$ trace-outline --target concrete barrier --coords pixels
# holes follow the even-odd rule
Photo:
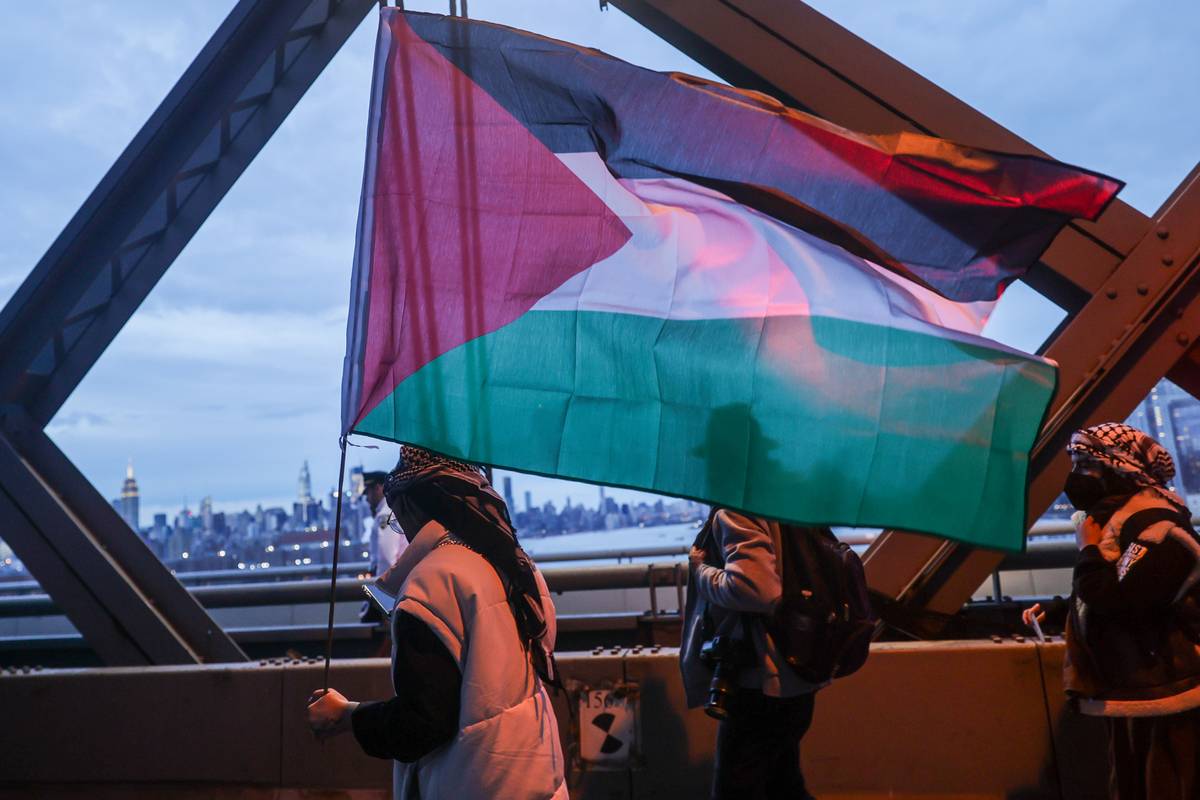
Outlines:
[[[0,734],[0,797],[93,798],[366,798],[386,797],[391,765],[358,752],[351,736],[318,744],[304,727],[304,701],[323,678],[320,662],[271,662],[232,666],[66,670],[0,675],[0,701],[5,723]],[[1106,768],[1102,726],[1066,711],[1061,694],[1062,644],[973,641],[876,645],[864,670],[820,692],[813,727],[804,744],[803,761],[812,789],[823,798],[917,797],[968,798],[1080,798],[1101,796]],[[572,758],[572,797],[605,800],[707,796],[716,726],[699,710],[685,710],[674,649],[561,654],[562,672],[574,688],[634,683],[639,687],[641,718],[640,754],[632,768],[617,770],[580,769]],[[390,672],[386,659],[336,661],[331,683],[355,699],[388,697]],[[577,719],[561,695],[554,700],[566,751],[575,752]]]

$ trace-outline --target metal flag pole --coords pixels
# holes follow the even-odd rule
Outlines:
[[[341,525],[347,443],[346,435],[340,437],[340,460],[335,518],[334,543],[326,644],[323,686],[326,693],[329,689],[329,674],[332,651],[333,629],[336,598],[336,587],[341,536],[340,527]]]

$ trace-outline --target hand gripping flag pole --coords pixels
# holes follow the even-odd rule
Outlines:
[[[326,694],[329,689],[329,674],[332,651],[333,630],[336,599],[336,588],[341,537],[340,529],[341,525],[347,442],[344,434],[340,439],[340,460],[335,518],[334,542],[326,644],[323,687]]]

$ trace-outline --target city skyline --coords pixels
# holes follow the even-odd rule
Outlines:
[[[251,508],[221,510],[208,495],[200,499],[198,514],[185,507],[176,512],[154,512],[150,524],[138,525],[138,485],[130,461],[120,495],[111,501],[113,508],[134,528],[154,554],[174,572],[224,572],[331,564],[338,539],[347,565],[368,562],[368,569],[378,572],[379,565],[372,562],[376,536],[385,535],[374,523],[375,513],[362,490],[364,471],[360,465],[349,468],[347,486],[354,487],[341,502],[340,528],[336,510],[340,501],[332,492],[322,497],[314,496],[308,462],[304,460],[298,472],[293,502],[265,507],[260,501]],[[671,525],[698,526],[708,512],[707,506],[693,501],[650,496],[641,502],[618,503],[601,487],[595,496],[596,506],[567,502],[560,510],[551,500],[534,507],[529,490],[524,491],[525,506],[518,508],[514,498],[512,475],[498,477],[499,487],[509,502],[511,519],[522,540],[552,538],[566,534],[624,530]],[[0,547],[0,574],[21,575],[25,571],[6,548]]]
[[[513,513],[525,509],[524,496],[530,494],[536,507],[542,507],[548,500],[561,510],[569,499],[572,505],[594,506],[603,504],[603,498],[607,496],[622,504],[645,502],[652,503],[661,497],[669,501],[675,498],[642,491],[547,478],[498,469],[494,471],[494,480],[497,491],[502,491],[504,478],[509,478],[515,487],[513,497],[518,501]],[[260,505],[264,508],[288,508],[297,498],[297,492],[257,496],[224,498],[208,492],[196,492],[183,496],[177,503],[165,502],[159,499],[147,503],[143,480],[138,484],[140,509],[143,521],[160,512],[172,517],[185,509],[195,512],[205,499],[211,500],[213,511],[228,513],[237,513]],[[353,493],[352,474],[354,469],[387,471],[391,466],[377,467],[361,462],[357,464],[348,464],[345,484],[348,494]],[[108,487],[100,486],[102,493],[113,497],[114,508],[119,502],[121,493],[113,493]],[[334,484],[311,495],[317,498],[324,498],[334,491]],[[289,484],[296,486],[298,478],[282,478],[278,481],[281,488]],[[590,503],[588,498],[600,497],[597,504]],[[301,462],[301,471],[308,462],[306,459]]]

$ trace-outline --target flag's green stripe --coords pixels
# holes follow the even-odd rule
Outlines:
[[[454,349],[408,378],[356,427],[363,434],[422,444],[464,458],[527,471],[690,496],[791,520],[920,530],[994,547],[1019,548],[1022,543],[1027,456],[1055,382],[1052,368],[1039,361],[922,334],[831,318],[786,317],[682,321],[596,312],[531,312],[500,330]]]

